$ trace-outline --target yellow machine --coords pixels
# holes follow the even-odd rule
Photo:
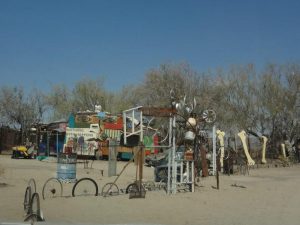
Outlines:
[[[34,146],[32,146],[28,148],[25,146],[16,146],[12,148],[13,152],[12,154],[12,158],[18,159],[19,158],[27,158],[25,159],[35,158],[36,156],[36,151],[34,150]]]

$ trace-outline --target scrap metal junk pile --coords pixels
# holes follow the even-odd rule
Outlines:
[[[155,181],[165,182],[166,184],[168,194],[175,194],[181,186],[188,186],[190,191],[194,192],[194,177],[200,175],[200,161],[206,161],[206,151],[202,160],[200,152],[202,143],[207,141],[207,137],[206,133],[202,131],[201,126],[205,123],[211,123],[215,121],[216,117],[216,113],[212,110],[205,110],[201,113],[197,114],[195,111],[196,103],[195,98],[192,104],[187,104],[185,96],[181,101],[176,101],[172,94],[171,95],[172,103],[170,108],[144,107],[138,107],[127,110],[123,112],[123,119],[131,116],[132,120],[130,125],[126,124],[124,126],[124,143],[126,143],[127,139],[134,135],[138,135],[142,141],[144,133],[148,134],[149,133],[158,134],[160,140],[157,145],[152,145],[151,148],[159,148],[162,152],[164,148],[165,157],[161,164],[158,163],[155,168]],[[133,123],[137,118],[141,121],[148,121],[148,124],[144,130],[142,123]]]

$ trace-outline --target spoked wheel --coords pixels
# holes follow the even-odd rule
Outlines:
[[[143,183],[143,185],[146,191],[151,191],[155,190],[156,187],[154,182],[152,181],[145,181],[147,182]]]
[[[107,185],[106,183],[102,189],[102,196],[106,197],[109,196],[114,196],[119,195],[119,190],[118,186],[114,183],[107,183]]]
[[[34,193],[32,196],[31,201],[30,214],[33,214],[40,215],[40,202],[38,193]]]
[[[83,179],[79,179],[74,185],[72,189],[72,195],[73,197],[78,196],[97,196],[98,194],[98,186],[96,182],[93,179],[89,178],[81,178]]]
[[[202,116],[204,120],[208,123],[213,123],[216,119],[216,115],[215,111],[210,109],[211,110],[204,110]]]
[[[31,187],[29,186],[27,186],[24,197],[24,201],[23,206],[24,204],[24,210],[26,214],[28,214],[30,210],[31,198]]]
[[[50,198],[61,197],[63,192],[63,187],[61,182],[56,178],[49,178],[45,183],[43,187],[42,194],[43,199]]]
[[[139,189],[137,184],[136,183],[132,183],[128,185],[126,189],[126,194],[134,192],[137,193]]]
[[[34,222],[39,221],[43,221],[44,219],[42,218],[40,206],[39,194],[38,193],[34,193],[32,196],[31,201],[29,212],[24,221],[31,221],[31,223]]]

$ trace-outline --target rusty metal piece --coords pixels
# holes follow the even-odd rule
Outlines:
[[[203,144],[201,144],[200,147],[201,160],[202,170],[202,175],[203,177],[207,177],[209,175],[208,170],[208,165],[206,159],[206,150]]]

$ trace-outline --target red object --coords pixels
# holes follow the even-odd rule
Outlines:
[[[158,146],[159,144],[158,140],[159,141],[158,135],[154,135],[153,140],[153,144],[154,146]],[[159,150],[160,149],[155,148],[154,150],[154,154],[158,154]]]
[[[122,130],[123,128],[123,124],[115,123],[105,123],[104,125],[104,129],[118,130]]]
[[[116,122],[117,123],[113,123],[105,122],[104,125],[104,129],[120,130],[124,129],[123,128],[123,121],[122,117],[119,117]]]
[[[72,154],[72,147],[67,147],[67,145],[64,149],[64,153],[67,154]]]
[[[146,156],[151,154],[151,150],[145,150],[145,154]]]

